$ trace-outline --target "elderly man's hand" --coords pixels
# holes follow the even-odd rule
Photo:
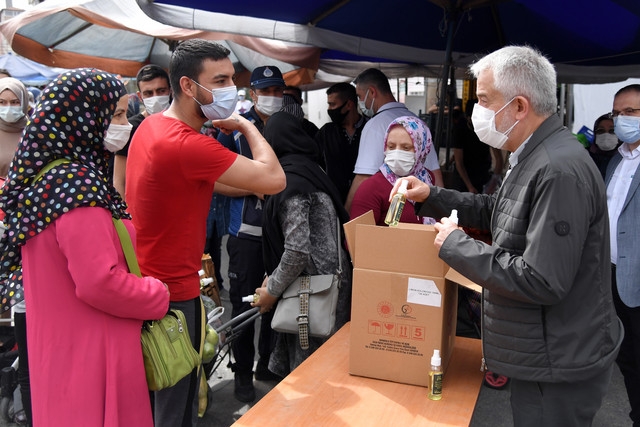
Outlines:
[[[430,193],[430,189],[429,185],[421,181],[417,178],[413,176],[408,176],[397,179],[390,193],[389,198],[389,202],[397,192],[400,186],[401,180],[407,180],[408,182],[406,197],[411,200],[421,203],[425,201],[429,197]]]
[[[451,232],[455,230],[460,229],[456,223],[447,217],[443,217],[440,223],[434,224],[434,227],[438,233],[434,241],[434,245],[440,250],[442,245]]]

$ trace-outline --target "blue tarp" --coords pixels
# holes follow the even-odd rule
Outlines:
[[[0,68],[6,69],[13,77],[21,81],[28,86],[38,86],[45,85],[60,74],[64,70],[57,68],[51,68],[28,59],[8,52],[7,54],[0,56]]]

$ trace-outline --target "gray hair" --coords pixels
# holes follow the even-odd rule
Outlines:
[[[481,72],[491,69],[493,73],[495,87],[507,101],[519,95],[528,99],[534,112],[539,115],[547,117],[557,112],[557,99],[556,90],[557,86],[555,69],[548,59],[537,50],[527,46],[507,46],[491,53],[476,62],[470,66],[470,71],[476,79]]]

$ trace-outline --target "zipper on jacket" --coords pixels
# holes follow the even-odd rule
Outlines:
[[[484,355],[484,338],[483,340],[484,334],[484,293],[485,291],[483,287],[481,294],[481,328],[480,332],[481,346],[482,357],[481,358],[481,364],[480,371],[483,372],[487,370],[487,367]]]

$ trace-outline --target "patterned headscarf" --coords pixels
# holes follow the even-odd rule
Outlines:
[[[428,154],[433,148],[432,138],[429,130],[426,124],[418,118],[413,116],[403,116],[397,118],[391,122],[387,129],[384,140],[383,149],[386,152],[387,141],[390,130],[396,126],[402,126],[408,133],[413,141],[415,152],[416,161],[409,175],[413,175],[423,182],[429,184],[433,184],[432,178],[425,165],[425,162]],[[380,170],[387,180],[393,185],[399,177],[390,169],[386,163],[383,163]]]
[[[41,232],[63,214],[79,206],[100,206],[110,210],[114,217],[129,218],[125,210],[126,206],[109,180],[111,173],[108,160],[112,154],[103,147],[103,139],[119,99],[127,93],[122,83],[116,76],[99,70],[83,68],[63,73],[45,88],[25,129],[25,133],[13,160],[7,181],[0,192],[0,208],[6,212],[5,224],[8,228],[1,241],[3,252],[0,259],[1,311],[5,311],[23,299],[22,286],[15,273],[21,268],[20,247],[29,239]],[[54,167],[44,174],[38,182],[33,182],[38,172],[51,162],[62,157],[71,161]]]

